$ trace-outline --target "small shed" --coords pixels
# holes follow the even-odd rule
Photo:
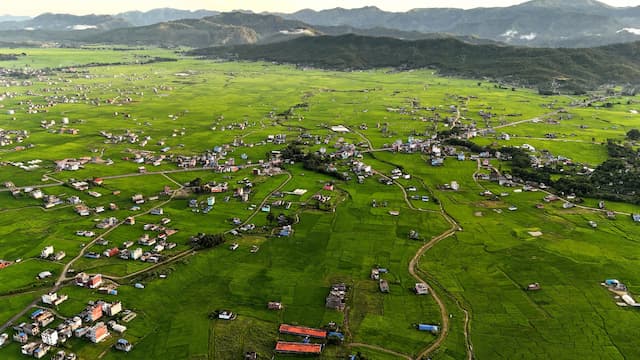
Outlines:
[[[381,292],[384,293],[389,293],[389,285],[387,281],[383,279],[381,279],[379,283],[379,287]]]
[[[439,330],[439,326],[435,325],[423,324],[419,324],[418,323],[417,328],[419,331],[428,331],[433,333],[437,333]]]
[[[429,293],[427,284],[425,283],[416,283],[414,289],[415,293],[418,295],[425,295]]]
[[[43,271],[38,274],[38,278],[41,279],[43,279],[48,278],[52,276],[52,273],[49,271]]]
[[[536,291],[541,290],[541,288],[540,284],[536,282],[537,283],[532,283],[527,286],[527,290],[530,291]]]
[[[284,307],[283,306],[280,302],[269,302],[268,305],[268,309],[271,310],[280,310]]]

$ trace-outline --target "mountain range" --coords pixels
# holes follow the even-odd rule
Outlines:
[[[614,43],[640,40],[640,7],[616,8],[594,0],[534,0],[522,4],[508,7],[478,8],[468,10],[444,8],[440,9],[416,9],[401,13],[387,12],[374,7],[367,7],[356,9],[347,9],[337,8],[323,11],[303,10],[290,14],[279,14],[286,18],[299,20],[315,26],[349,26],[362,29],[379,27],[383,28],[426,33],[449,33],[459,35],[470,35],[515,45],[546,47],[588,47]]]
[[[69,45],[79,45],[89,43],[97,43],[131,45],[147,45],[171,47],[202,47],[247,44],[259,44],[286,41],[304,36],[357,34],[366,36],[387,37],[410,40],[454,37],[454,35],[442,33],[424,33],[381,28],[360,29],[347,26],[313,26],[298,20],[285,19],[279,16],[267,14],[257,14],[246,12],[229,12],[201,18],[189,18],[160,22],[142,26],[129,26],[128,21],[121,17],[88,15],[81,17],[63,14],[44,14],[30,20],[21,22],[24,28],[20,29],[16,22],[0,23],[0,37],[5,41],[24,42],[54,42]],[[494,43],[496,42],[471,36],[458,36],[461,40],[475,44]],[[161,12],[153,12],[159,16],[174,17],[188,14],[180,13],[173,13],[163,8]],[[140,16],[132,13],[126,13],[130,19]],[[191,15],[196,16],[205,12],[192,12]]]
[[[371,36],[386,36],[409,40],[449,37],[460,37],[472,42],[482,41],[537,47],[590,47],[623,42],[640,41],[640,6],[619,8],[610,6],[594,0],[533,0],[522,4],[508,7],[478,8],[468,10],[447,8],[415,9],[405,12],[387,12],[375,7],[365,7],[357,9],[302,10],[291,14],[272,14],[282,18],[280,31],[303,29],[312,30],[307,35],[321,34],[338,35],[349,33]],[[254,27],[261,25],[244,22],[233,23],[232,19],[216,18],[220,13],[207,10],[192,11],[165,8],[142,12],[134,11],[111,15],[93,15],[79,16],[64,14],[43,14],[31,19],[0,17],[0,37],[5,41],[27,41],[30,37],[36,41],[59,39],[63,41],[108,41],[112,39],[125,40],[129,43],[168,43],[173,46],[184,35],[187,39],[183,46],[206,46],[288,40],[292,36],[278,36],[272,31],[266,33]],[[52,31],[64,32],[80,30],[94,34],[57,34],[53,36]],[[297,21],[297,25],[287,29],[287,24],[284,20]],[[243,10],[234,14],[257,15]],[[263,22],[257,17],[252,17],[252,21]],[[153,36],[152,31],[158,31],[157,38]],[[50,33],[37,34],[38,30]],[[93,38],[96,32],[103,35]],[[118,30],[110,34],[101,33]]]

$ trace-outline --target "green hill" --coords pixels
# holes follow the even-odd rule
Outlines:
[[[569,88],[592,87],[609,83],[640,83],[640,42],[585,49],[565,49],[533,48],[491,45],[474,45],[453,38],[406,41],[390,38],[345,35],[334,37],[325,36],[301,38],[281,43],[209,48],[192,51],[191,55],[221,58],[274,61],[334,69],[363,69],[389,67],[409,69],[418,68],[434,68],[446,75],[459,75],[475,78],[490,78],[527,86],[545,86],[556,78],[562,77]]]

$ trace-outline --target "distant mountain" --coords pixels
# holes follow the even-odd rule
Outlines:
[[[141,27],[122,28],[88,36],[83,39],[88,42],[136,45],[177,46],[185,46],[190,47],[256,43],[259,35],[250,28],[220,24],[212,21],[208,18],[203,19],[190,19],[160,23]]]
[[[473,45],[453,38],[429,40],[405,41],[389,38],[380,38],[347,35],[335,37],[326,36],[299,38],[287,42],[259,45],[247,45],[201,49],[192,51],[192,55],[218,58],[273,61],[335,69],[363,69],[389,67],[409,69],[414,68],[434,68],[446,75],[460,75],[475,78],[489,78],[520,85],[546,87],[556,78],[562,78],[566,88],[576,90],[611,83],[640,83],[640,42],[585,49],[561,49],[518,47],[493,45]]]
[[[84,30],[106,30],[131,26],[132,24],[122,19],[109,15],[90,15],[80,16],[65,14],[58,14],[46,13],[29,20],[4,22],[0,23],[0,30],[34,30],[57,31]]]
[[[479,38],[474,36],[456,35],[444,33],[423,33],[415,31],[406,31],[384,28],[377,28],[363,29],[346,26],[315,26],[314,28],[325,35],[336,36],[351,34],[372,37],[386,37],[395,38],[401,40],[414,40],[435,39],[454,38],[467,43],[474,44],[501,44],[500,42]]]
[[[415,40],[453,37],[472,44],[502,43],[538,47],[591,47],[623,42],[640,41],[640,7],[617,8],[592,0],[534,0],[518,5],[499,8],[454,9],[440,8],[411,10],[407,12],[387,12],[371,6],[357,9],[302,10],[292,14],[256,14],[249,11],[222,13],[206,10],[189,11],[166,8],[140,12],[126,12],[115,15],[93,15],[81,16],[46,13],[32,19],[0,22],[0,40],[5,41],[50,41],[75,44],[77,41],[198,47],[249,43],[265,43],[285,41],[302,36],[357,34],[358,35],[392,37],[405,40]],[[31,35],[21,31],[34,31]],[[37,31],[47,32],[40,35]]]
[[[286,20],[280,17],[272,15],[262,15],[238,12],[230,12],[200,19],[185,19],[161,23],[140,27],[122,28],[88,36],[83,40],[90,42],[144,45],[179,46],[201,47],[226,45],[264,43],[289,40],[299,36],[314,36],[319,34],[316,30],[304,23],[294,20]]]
[[[115,17],[125,20],[134,26],[144,26],[164,22],[186,19],[199,19],[212,16],[219,14],[219,12],[207,10],[197,10],[193,11],[168,8],[160,8],[144,12],[138,11],[134,11],[126,12],[115,15]]]
[[[299,20],[315,26],[349,26],[362,29],[381,28],[393,29],[410,32],[433,33],[448,33],[456,35],[474,36],[517,45],[556,47],[560,46],[579,47],[640,40],[640,7],[630,8],[615,8],[594,0],[534,0],[519,5],[499,8],[479,8],[467,10],[457,9],[416,9],[402,13],[387,12],[374,7],[366,7],[358,9],[346,9],[338,8],[320,11],[302,10],[292,14],[279,14],[285,18]]]
[[[0,15],[0,22],[14,22],[28,20],[31,18],[27,16],[20,16],[4,15]]]
[[[59,14],[45,13],[34,18],[24,17],[0,16],[0,30],[32,30],[62,31],[77,30],[109,30],[128,27],[149,25],[157,23],[172,21],[182,19],[198,19],[219,14],[219,12],[204,10],[191,11],[166,8],[161,9],[156,9],[145,12],[136,11],[126,12],[115,15],[88,15],[80,16],[65,14]]]

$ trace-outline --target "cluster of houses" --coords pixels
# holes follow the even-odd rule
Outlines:
[[[127,260],[139,260],[145,262],[158,263],[162,258],[161,252],[172,249],[176,247],[177,243],[168,241],[169,237],[177,232],[177,230],[169,229],[164,226],[171,221],[169,218],[163,218],[159,224],[145,224],[142,228],[146,231],[150,231],[158,233],[154,238],[147,233],[143,234],[137,241],[138,245],[150,247],[149,251],[144,251],[143,248],[130,249],[134,244],[133,240],[124,242],[121,248],[115,247],[104,251],[104,256],[109,257],[113,257],[117,256],[122,259]]]
[[[120,258],[126,260],[138,260],[146,262],[157,263],[162,259],[161,252],[172,249],[176,247],[177,243],[168,241],[169,237],[177,233],[177,230],[169,229],[164,226],[171,221],[169,218],[163,218],[159,224],[145,224],[142,228],[146,231],[157,232],[156,236],[152,237],[148,233],[144,233],[137,241],[138,245],[150,247],[149,252],[140,247],[133,249],[130,248],[134,245],[134,241],[125,241],[121,247],[115,247],[106,249],[102,254],[102,256],[109,258],[118,256]],[[101,258],[101,253],[92,252],[87,252],[84,257],[96,259]],[[135,218],[128,218],[125,223],[130,224],[134,224],[135,220],[129,220]],[[108,241],[103,239],[98,245],[108,245]]]
[[[142,147],[146,146],[147,142],[151,140],[151,137],[149,136],[144,137],[142,141],[140,141],[139,135],[133,131],[127,129],[124,134],[116,135],[112,133],[103,130],[98,133],[106,139],[104,143],[110,144],[114,144],[127,143],[134,144],[138,143]],[[114,114],[118,114],[117,112]]]
[[[99,229],[107,229],[116,226],[119,222],[117,218],[113,217],[108,217],[99,221],[95,226]]]
[[[7,130],[0,128],[0,147],[8,146],[14,143],[21,143],[29,137],[29,134],[27,130]]]
[[[21,345],[21,353],[38,359],[43,357],[55,347],[62,346],[71,338],[85,338],[94,343],[103,342],[110,334],[109,329],[115,333],[122,334],[127,330],[126,326],[117,323],[115,317],[123,311],[121,302],[107,302],[99,300],[95,302],[89,302],[88,306],[81,312],[73,317],[67,318],[54,328],[46,328],[56,320],[56,315],[50,310],[46,308],[39,308],[30,314],[30,321],[21,323],[13,327],[15,333],[12,339]],[[41,299],[44,305],[57,306],[67,299],[67,295],[59,295],[55,292],[42,295]],[[51,358],[55,359],[72,360],[77,358],[75,354],[60,350]],[[127,347],[118,348],[119,350],[131,351],[131,344]],[[105,316],[112,319],[105,324],[102,320]]]
[[[84,168],[84,165],[90,162],[96,162],[89,157],[83,157],[78,159],[64,159],[55,161],[56,167],[56,171],[76,171]]]
[[[370,278],[375,281],[378,281],[379,290],[383,293],[389,293],[390,289],[389,286],[388,281],[382,278],[380,274],[385,274],[389,272],[386,268],[382,268],[375,266],[377,267],[375,267],[371,269]]]
[[[133,152],[135,156],[131,157],[126,157],[122,160],[128,161],[132,161],[133,163],[141,165],[138,169],[139,172],[145,172],[146,169],[144,165],[161,166],[164,160],[170,160],[171,156],[169,156],[162,154],[156,154],[152,152],[138,150]],[[170,148],[166,147],[161,149],[161,152],[167,152]]]
[[[10,165],[21,169],[25,171],[32,171],[40,168],[43,161],[40,159],[35,159],[33,160],[24,161],[10,162],[0,162],[0,166],[6,166]],[[24,150],[26,147],[19,146],[14,149],[17,150]],[[30,144],[29,147],[35,146]]]

